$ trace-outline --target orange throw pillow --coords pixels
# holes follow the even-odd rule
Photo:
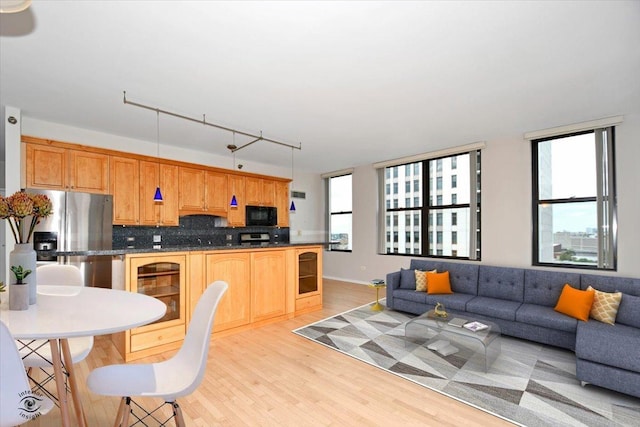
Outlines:
[[[585,291],[573,288],[569,284],[565,284],[554,310],[579,320],[586,321],[588,320],[590,311],[594,300],[595,290],[585,290]]]
[[[440,273],[426,271],[428,287],[427,288],[427,294],[453,294],[452,293],[449,277],[449,272],[447,271]]]

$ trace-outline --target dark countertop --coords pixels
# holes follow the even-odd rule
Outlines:
[[[147,247],[143,248],[133,247],[135,248],[122,248],[106,250],[67,251],[39,251],[39,254],[47,256],[118,256],[131,254],[146,253],[177,252],[202,251],[236,250],[239,249],[249,250],[258,249],[269,249],[302,246],[328,246],[327,242],[310,241],[306,242],[300,241],[285,243],[272,243],[264,245],[247,245],[231,244],[222,246],[204,245],[163,246],[156,249]]]

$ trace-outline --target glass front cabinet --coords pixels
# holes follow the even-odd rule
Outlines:
[[[322,249],[315,247],[313,248],[300,248],[296,250],[296,295],[295,310],[296,314],[315,310],[322,307],[322,274],[321,270],[322,262]]]
[[[133,329],[127,333],[127,354],[141,352],[141,357],[145,357],[144,350],[164,346],[168,349],[179,347],[186,333],[186,255],[171,254],[165,256],[161,255],[150,257],[134,257],[128,258],[128,290],[156,298],[164,303],[167,308],[165,315],[153,323]]]

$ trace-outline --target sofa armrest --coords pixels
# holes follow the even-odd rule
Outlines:
[[[400,285],[401,275],[400,271],[396,271],[386,275],[386,307],[393,309],[393,291],[401,286]]]

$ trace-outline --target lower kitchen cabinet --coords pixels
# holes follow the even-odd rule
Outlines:
[[[164,317],[153,323],[124,332],[112,335],[114,343],[126,361],[137,359],[179,348],[184,338],[190,317],[200,297],[208,285],[217,280],[228,282],[229,287],[219,304],[214,321],[213,334],[230,334],[269,323],[294,317],[298,314],[322,308],[322,247],[318,245],[286,247],[183,252],[168,252],[126,255],[124,265],[125,289],[131,292],[143,293],[159,299],[167,305],[167,312]]]
[[[251,299],[250,295],[251,289],[251,254],[247,252],[227,252],[229,253],[206,254],[206,278],[205,287],[202,291],[210,284],[217,280],[227,281],[229,287],[219,304],[214,322],[214,333],[232,328],[249,324],[251,320]]]
[[[126,362],[168,350],[178,348],[181,344],[186,332],[186,317],[187,312],[186,297],[187,253],[170,253],[151,256],[147,255],[131,255],[126,257],[125,264],[125,290],[143,294],[156,298],[163,302],[167,308],[165,315],[153,323],[112,335],[115,344]]]

